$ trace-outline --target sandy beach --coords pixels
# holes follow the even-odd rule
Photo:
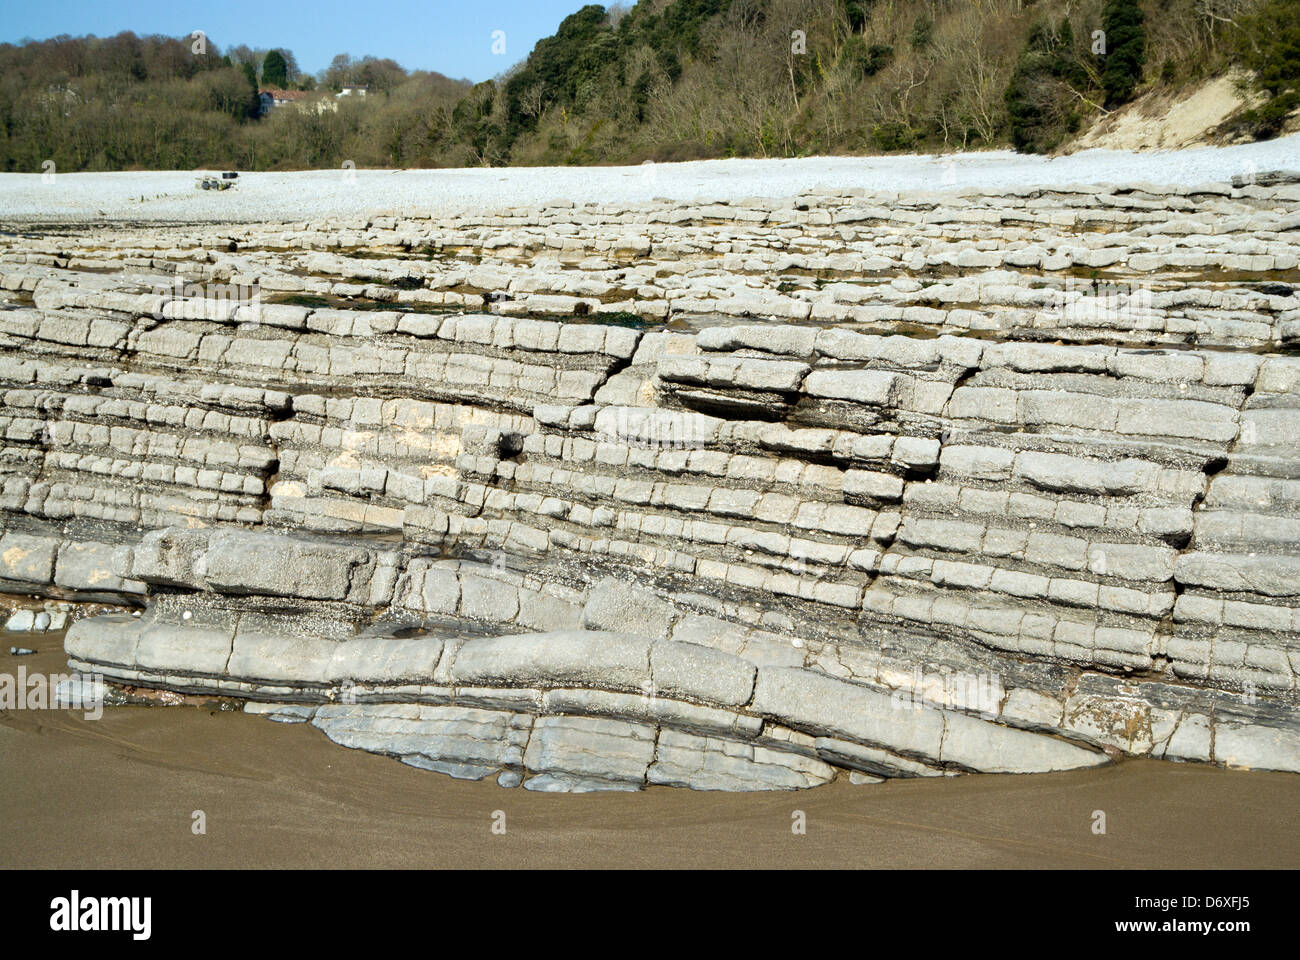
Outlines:
[[[0,713],[0,865],[10,868],[74,867],[311,868],[429,867],[770,868],[1286,868],[1300,862],[1300,833],[1295,829],[1300,777],[1132,759],[1096,770],[1032,776],[968,776],[945,780],[899,780],[864,787],[838,783],[804,792],[729,794],[655,788],[639,794],[543,795],[416,770],[389,758],[337,747],[314,728],[195,707],[109,707],[98,722],[67,711]],[[63,671],[60,639],[52,635],[26,639],[39,653],[21,659],[30,671]],[[1092,813],[1107,811],[1107,834],[1092,834]],[[807,815],[807,835],[790,832],[795,809]],[[206,813],[207,835],[190,832],[195,809]],[[492,834],[493,811],[505,811],[506,835]],[[10,634],[4,640],[5,671],[16,671],[19,659],[7,655]]]

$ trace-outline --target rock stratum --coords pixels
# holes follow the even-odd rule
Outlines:
[[[835,191],[726,203],[563,204],[452,217],[418,212],[294,223],[58,227],[0,236],[0,526],[0,590],[144,609],[76,620],[65,638],[70,665],[125,685],[229,696],[279,720],[309,721],[335,741],[436,771],[542,790],[640,789],[655,784],[731,790],[804,788],[832,780],[1073,769],[1128,755],[1300,772],[1297,672],[1300,667],[1300,186],[1287,174],[1240,184],[1087,186],[883,195]]]

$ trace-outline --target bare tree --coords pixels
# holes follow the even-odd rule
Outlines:
[[[525,116],[535,119],[540,118],[545,108],[545,85],[540,81],[531,85],[520,94],[519,103],[519,108]]]

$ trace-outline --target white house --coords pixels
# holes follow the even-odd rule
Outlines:
[[[336,109],[337,105],[325,99],[325,95],[317,91],[304,91],[284,90],[276,88],[264,88],[259,91],[260,107],[259,115],[266,116],[273,109],[295,104],[299,109],[307,109],[313,107],[319,112],[328,109]]]

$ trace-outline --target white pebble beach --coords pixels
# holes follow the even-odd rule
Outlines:
[[[779,159],[734,159],[602,167],[478,168],[422,170],[327,170],[240,174],[235,188],[221,192],[196,187],[199,171],[20,174],[0,174],[0,223],[128,221],[213,222],[295,220],[407,210],[443,213],[536,205],[559,199],[585,202],[640,202],[659,197],[680,201],[792,196],[819,188],[869,191],[995,189],[1044,185],[1145,182],[1187,186],[1273,170],[1300,168],[1300,134],[1272,141],[1234,146],[1139,152],[1095,149],[1058,157],[1020,155],[1004,150],[960,154]]]

